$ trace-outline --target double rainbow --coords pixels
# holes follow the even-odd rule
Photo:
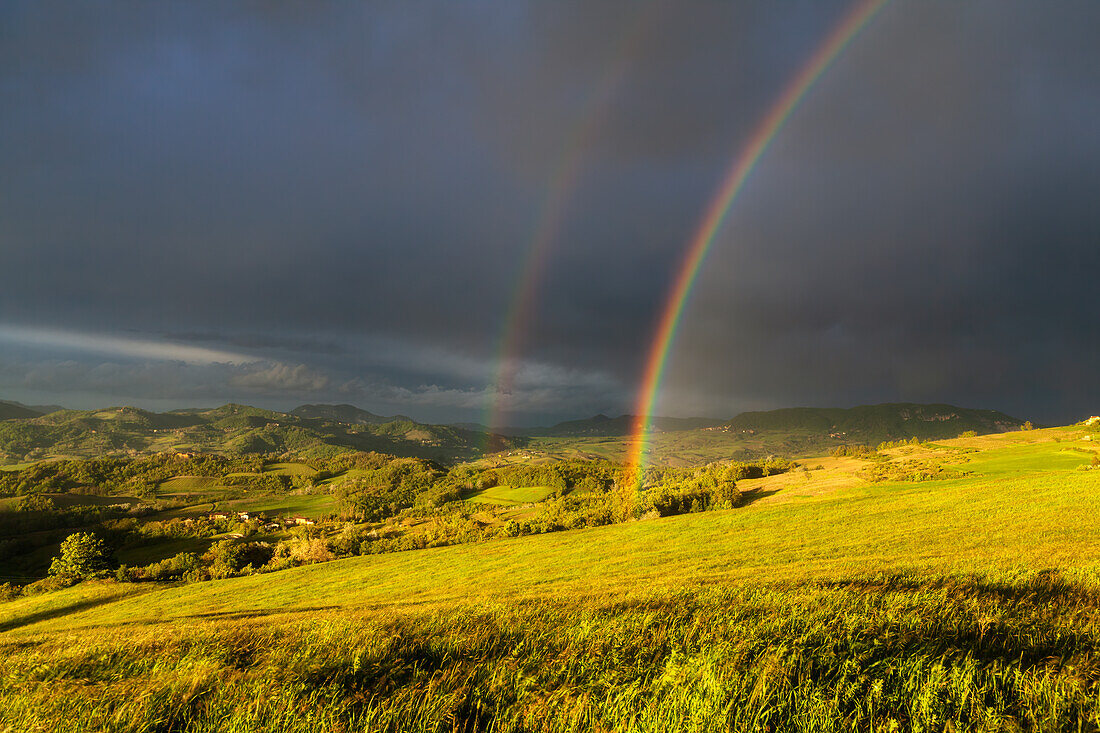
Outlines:
[[[655,403],[668,357],[680,320],[701,266],[734,201],[757,162],[807,92],[852,40],[889,0],[865,0],[854,7],[820,46],[770,109],[734,160],[719,189],[707,208],[694,236],[691,240],[658,322],[655,336],[650,348],[635,408],[627,475],[635,487],[640,487],[643,481],[649,441],[648,425]]]

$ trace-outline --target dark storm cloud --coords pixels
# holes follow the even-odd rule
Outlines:
[[[713,252],[683,334],[678,370],[669,391],[700,405],[716,384],[739,384],[738,397],[766,406],[897,399],[936,400],[991,406],[1043,419],[1064,420],[1095,410],[1100,390],[1082,374],[1100,355],[1093,297],[1100,268],[1100,221],[1093,203],[1100,194],[1100,134],[1092,122],[1100,112],[1100,73],[1091,31],[1100,21],[1095,5],[1026,5],[1004,14],[985,6],[945,4],[895,5],[816,89],[760,167]],[[726,354],[723,361],[706,361],[705,353]]]
[[[243,353],[256,361],[219,365],[0,343],[0,396],[16,399],[64,389],[78,402],[250,399],[278,406],[333,399],[435,419],[474,418],[490,399],[498,338],[542,208],[570,155],[580,156],[528,323],[512,403],[519,420],[628,409],[659,309],[688,239],[732,158],[787,83],[849,7],[847,3],[671,3],[302,4],[146,3],[63,7],[46,3],[7,3],[0,25],[0,325],[84,332],[138,341]],[[749,407],[913,399],[950,400],[1059,420],[1095,409],[1099,390],[1083,366],[1098,357],[1094,302],[1100,183],[1100,64],[1091,38],[1100,18],[1096,4],[908,3],[892,2],[815,85],[754,172],[707,262],[671,361],[662,412],[729,415]]]

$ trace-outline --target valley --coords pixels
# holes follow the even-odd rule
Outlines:
[[[769,725],[778,730],[827,729],[836,724],[929,726],[1021,723],[1042,729],[1095,720],[1098,677],[1084,633],[1100,626],[1100,544],[1093,524],[1100,507],[1099,432],[1083,425],[845,447],[779,459],[652,466],[639,490],[622,485],[621,464],[595,457],[558,456],[535,445],[445,466],[420,458],[351,453],[312,459],[256,454],[47,462],[4,473],[9,488],[19,474],[50,476],[52,512],[95,511],[75,518],[108,538],[115,569],[67,587],[47,579],[9,590],[0,612],[5,724],[20,729],[63,718],[75,730],[108,716],[123,730],[145,719],[188,720],[194,730],[310,730],[317,720],[354,729],[437,730],[449,720],[470,731],[488,723],[519,731],[537,719],[545,730]],[[77,492],[78,469],[108,477],[101,495]],[[6,519],[35,513],[25,493],[4,500]],[[43,568],[57,544],[32,551],[22,566]],[[935,669],[947,676],[917,694],[911,686]],[[70,691],[63,700],[46,691],[45,679]],[[125,505],[121,518],[101,513]]]

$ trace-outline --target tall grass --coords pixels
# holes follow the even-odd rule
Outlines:
[[[0,661],[0,720],[10,730],[103,731],[633,731],[752,730],[791,731],[904,730],[1097,730],[1100,723],[1100,586],[1092,579],[1073,580],[1046,571],[1018,577],[872,575],[836,581],[713,588],[701,594],[673,593],[611,603],[572,601],[453,607],[425,612],[331,612],[309,615],[237,615],[9,638]]]

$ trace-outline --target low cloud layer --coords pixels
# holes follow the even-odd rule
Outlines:
[[[847,2],[671,3],[321,4],[298,7],[205,3],[56,7],[32,2],[6,3],[0,20],[0,398],[82,405],[129,402],[164,408],[233,399],[278,407],[333,399],[426,419],[483,419],[495,402],[504,421],[527,423],[630,409],[658,315],[688,241],[731,161],[790,80],[851,7]],[[1096,3],[989,2],[889,3],[816,83],[761,159],[715,241],[674,343],[659,407],[662,414],[729,416],[744,409],[904,400],[952,401],[1050,422],[1100,410],[1095,284],[1100,272],[1100,127],[1100,59],[1093,38],[1100,16]],[[516,377],[507,396],[495,391],[503,332],[540,227],[554,230],[532,282],[536,294],[519,330]]]

